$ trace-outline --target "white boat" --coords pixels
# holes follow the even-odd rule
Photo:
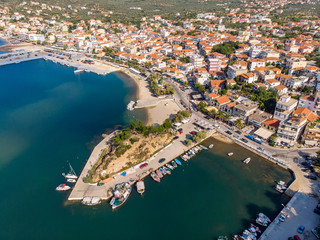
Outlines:
[[[114,195],[115,196],[111,199],[110,204],[112,207],[112,209],[114,209],[121,206],[123,204],[124,204],[130,195],[132,188],[128,182],[122,182],[124,183],[117,184],[113,193]]]
[[[56,190],[59,191],[66,191],[70,189],[71,189],[71,187],[65,184],[60,184],[57,188],[56,186]]]
[[[73,73],[80,73],[85,71],[82,69],[78,69],[73,71],[75,72]]]
[[[69,164],[70,170],[68,174],[62,173],[63,176],[68,179],[77,179],[78,178],[70,163]]]
[[[243,161],[244,164],[248,164],[250,162],[251,158],[249,157],[244,160]]]
[[[84,197],[81,202],[83,205],[94,206],[92,205],[97,205],[101,203],[101,198],[99,197]]]
[[[70,178],[69,179],[68,177],[67,182],[72,183],[76,183],[76,179]]]
[[[145,185],[143,181],[142,180],[138,180],[136,184],[137,192],[142,195],[145,191]]]
[[[210,149],[214,147],[213,146],[215,145],[211,144],[207,147]]]
[[[230,152],[226,155],[230,156],[233,156],[233,152]]]

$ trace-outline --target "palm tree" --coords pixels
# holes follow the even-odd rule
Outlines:
[[[217,116],[221,121],[224,117],[224,113],[221,111],[219,111],[217,115]]]
[[[240,118],[236,120],[234,125],[239,129],[242,129],[244,126],[242,119],[241,120]]]
[[[210,115],[208,116],[215,117],[216,117],[217,113],[218,112],[214,109],[212,109],[208,114]]]
[[[226,113],[224,116],[224,119],[227,123],[229,121],[231,117],[230,114]]]

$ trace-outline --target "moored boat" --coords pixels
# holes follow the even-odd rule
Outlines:
[[[231,156],[233,155],[233,152],[230,152],[226,155]]]
[[[171,175],[171,169],[167,168],[166,169],[167,174]]]
[[[71,179],[77,179],[78,178],[70,163],[69,164],[70,170],[68,174],[62,173],[63,176],[68,179],[70,178]]]
[[[159,169],[162,174],[162,175],[166,175],[167,173],[165,169],[161,167],[160,169],[159,167]]]
[[[142,195],[145,191],[145,186],[144,181],[143,181],[140,179],[139,179],[136,184],[137,192]]]
[[[163,175],[159,169],[155,171],[157,172],[156,173],[159,178],[162,178],[163,176]]]
[[[174,159],[174,160],[178,165],[182,165],[180,161],[178,159]]]
[[[94,206],[92,205],[97,205],[101,203],[101,198],[99,197],[84,197],[81,202],[83,205]]]
[[[132,189],[131,185],[127,182],[122,182],[124,183],[117,184],[113,193],[114,195],[115,196],[111,199],[110,204],[112,207],[112,209],[119,207],[124,204],[130,195]]]
[[[219,236],[217,240],[228,240],[228,237],[226,236]]]
[[[155,172],[152,172],[150,175],[154,181],[159,182],[160,182],[160,178],[158,176]]]
[[[85,71],[82,69],[78,69],[73,71],[75,72],[73,73],[80,73]]]
[[[170,165],[168,162],[166,165],[165,163],[165,166],[172,170],[175,169],[171,166],[173,165]]]
[[[70,189],[71,187],[65,184],[60,184],[57,188],[56,186],[56,190],[59,191],[66,191]]]
[[[245,164],[248,164],[251,160],[251,158],[249,157],[243,160],[244,165]]]
[[[177,168],[177,165],[175,161],[173,160],[171,163],[173,167],[173,168]]]
[[[69,179],[68,177],[67,182],[71,183],[75,183],[76,181],[76,179],[70,178]]]
[[[215,145],[211,144],[207,147],[210,149],[214,147],[213,146]]]
[[[257,218],[256,219],[256,223],[262,226],[267,226],[269,222],[271,222],[269,218],[265,215],[263,213],[259,213]]]

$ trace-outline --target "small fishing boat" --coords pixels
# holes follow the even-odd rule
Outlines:
[[[171,163],[173,167],[173,168],[177,168],[177,165],[175,161],[173,160]]]
[[[144,182],[140,179],[139,179],[136,184],[137,192],[142,195],[145,191],[145,186]]]
[[[99,197],[84,197],[81,202],[83,205],[92,206],[97,205],[101,203],[101,198]]]
[[[60,184],[57,188],[56,186],[56,190],[59,191],[66,191],[70,189],[71,189],[71,187],[65,184]]]
[[[70,178],[69,179],[68,177],[67,182],[72,183],[76,183],[76,179]]]
[[[180,161],[178,159],[174,159],[174,160],[178,165],[182,165]]]
[[[113,193],[114,195],[115,196],[111,199],[110,204],[112,207],[112,209],[119,207],[124,204],[130,195],[132,189],[131,185],[127,182],[122,182],[124,183],[117,184]]]
[[[244,165],[245,164],[248,164],[250,162],[251,158],[249,157],[243,160]]]
[[[208,147],[209,149],[213,148],[214,144],[210,144]]]
[[[230,152],[226,155],[230,156],[233,156],[233,152]]]
[[[202,145],[199,146],[204,150],[208,150],[208,148]]]
[[[167,173],[165,169],[161,167],[160,169],[159,167],[160,172],[164,175],[168,174]]]
[[[164,169],[166,170],[167,174],[171,175],[171,169],[168,168]]]
[[[170,165],[168,162],[166,165],[165,163],[165,166],[172,170],[175,169],[171,166],[173,165]]]
[[[78,69],[73,71],[75,72],[73,73],[80,73],[85,71],[82,69]]]
[[[160,178],[159,177],[155,172],[152,172],[150,175],[154,181],[159,182],[160,182]]]
[[[267,226],[270,221],[271,223],[271,221],[267,216],[262,213],[259,213],[257,218],[256,219],[256,223],[262,226]]]
[[[68,179],[69,178],[73,179],[77,179],[78,178],[70,163],[69,164],[70,170],[68,174],[62,173],[63,176]]]
[[[228,240],[228,237],[226,236],[219,236],[217,240]]]
[[[162,178],[163,176],[163,175],[159,169],[155,171],[157,172],[156,173],[159,178]]]

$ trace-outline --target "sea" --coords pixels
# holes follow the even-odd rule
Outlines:
[[[7,44],[6,43],[6,41],[0,38],[0,46]],[[0,55],[1,53],[5,53],[6,52],[0,51]]]
[[[101,134],[128,126],[130,120],[146,120],[145,110],[126,111],[126,106],[130,100],[135,99],[137,90],[134,82],[121,72],[113,73],[103,76],[85,72],[78,74],[74,74],[74,68],[43,60],[35,60],[0,67],[0,187],[1,191],[0,204],[0,239],[116,239],[131,239],[148,240],[173,239],[177,240],[196,239],[212,240],[221,235],[230,236],[241,232],[252,223],[259,212],[263,212],[271,218],[276,216],[288,199],[274,190],[275,181],[280,180],[288,182],[293,180],[289,172],[234,144],[228,144],[209,138],[203,145],[215,144],[213,148],[207,151],[203,151],[180,167],[174,170],[171,176],[165,176],[160,183],[156,183],[149,177],[145,178],[146,191],[142,197],[133,189],[132,194],[124,205],[112,212],[107,201],[98,206],[91,207],[82,205],[78,202],[67,202],[68,193],[55,192],[56,186],[65,182],[61,174],[68,171],[68,161],[79,175],[94,147],[101,139]],[[251,157],[251,162],[245,166],[241,161],[247,157]],[[231,150],[235,154],[231,157],[227,156]]]

